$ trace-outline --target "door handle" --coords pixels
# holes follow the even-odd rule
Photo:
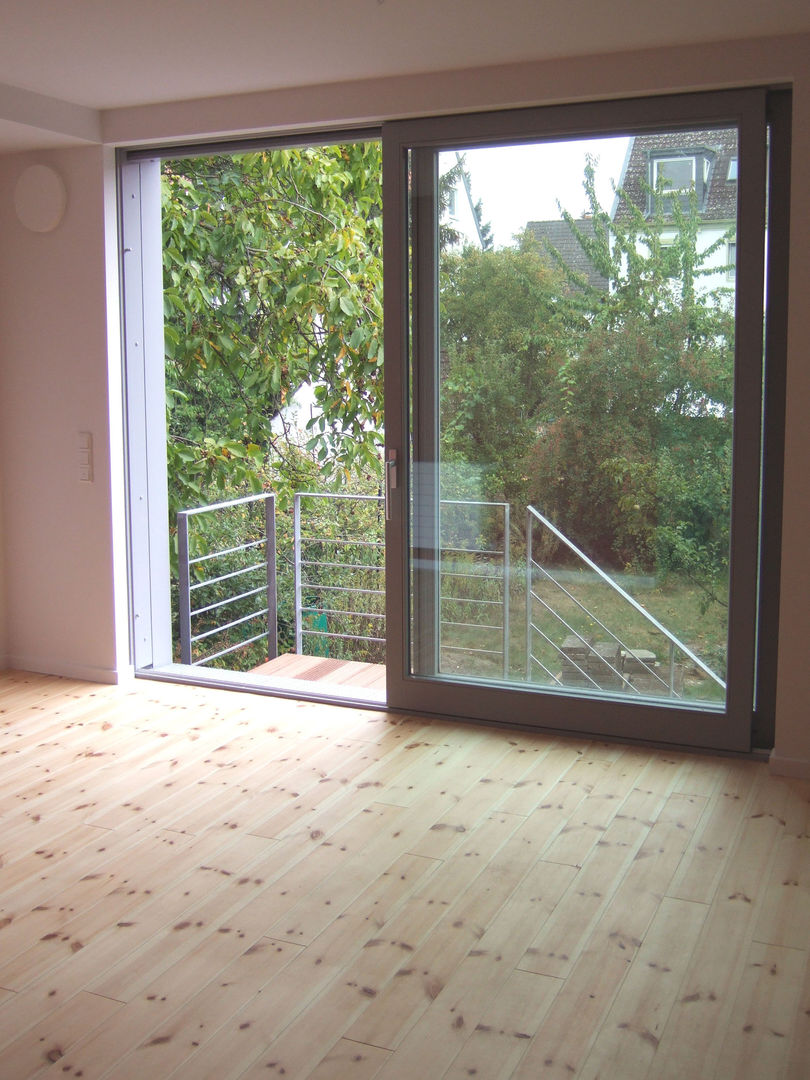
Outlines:
[[[391,520],[391,492],[398,487],[398,474],[397,451],[392,449],[388,451],[387,457],[385,461],[385,517],[386,521]]]

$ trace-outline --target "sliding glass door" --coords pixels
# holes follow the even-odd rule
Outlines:
[[[742,93],[395,123],[384,129],[388,530],[388,705],[543,727],[729,749],[749,748],[755,669],[761,427],[766,129],[764,92]]]

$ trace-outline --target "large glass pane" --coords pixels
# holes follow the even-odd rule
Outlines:
[[[424,677],[488,682],[722,708],[726,701],[737,233],[736,127],[650,131],[636,136],[447,150],[433,154],[433,266],[427,270],[423,243],[414,270],[416,321],[415,429],[411,542],[411,672]],[[430,295],[431,314],[418,306]]]

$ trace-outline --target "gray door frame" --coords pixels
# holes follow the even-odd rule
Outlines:
[[[386,366],[385,375],[387,451],[398,456],[400,484],[392,494],[387,533],[388,706],[394,708],[528,726],[550,731],[614,737],[740,752],[750,751],[756,673],[760,494],[766,162],[766,90],[745,90],[389,122],[383,126]],[[418,483],[435,455],[436,331],[430,311],[435,310],[436,256],[435,156],[438,151],[600,135],[629,135],[671,127],[691,128],[716,125],[738,126],[739,140],[735,385],[727,701],[723,709],[647,703],[544,689],[530,690],[468,680],[453,681],[414,675],[412,636],[426,625],[422,598],[431,591],[415,575],[416,599],[411,603],[410,561],[415,556],[424,567],[424,523],[431,519],[423,484]],[[420,536],[412,537],[409,508],[419,508]],[[416,304],[413,327],[409,321],[409,290]]]

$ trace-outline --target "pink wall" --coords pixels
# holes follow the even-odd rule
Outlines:
[[[4,544],[5,530],[3,512],[3,489],[4,491],[2,457],[0,455],[0,670],[8,666],[7,649],[7,623],[6,614],[5,567]],[[2,402],[2,384],[0,384],[0,402]],[[0,342],[0,359],[2,356],[2,346]]]
[[[98,147],[0,157],[0,453],[2,461],[5,579],[5,653],[9,666],[108,680],[113,678],[117,664],[113,598],[107,350],[103,149]],[[60,225],[50,233],[30,232],[18,221],[13,207],[14,187],[23,168],[34,163],[51,165],[61,176],[69,193],[66,213]],[[95,480],[90,484],[78,482],[77,432],[93,432]]]

